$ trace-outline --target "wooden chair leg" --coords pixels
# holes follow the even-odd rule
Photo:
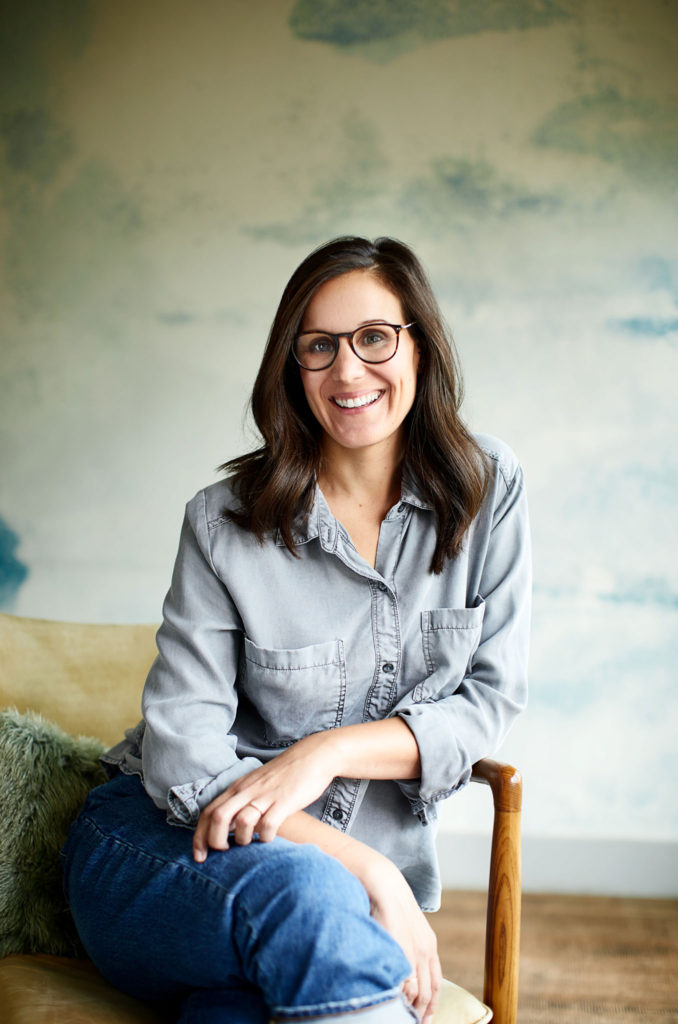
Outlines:
[[[494,1024],[516,1024],[517,1018],[521,906],[521,852],[520,829],[522,794],[522,778],[516,768],[484,758],[474,766],[473,779],[491,786],[494,803],[494,824],[492,840],[487,912],[484,987],[484,1002],[493,1009]]]

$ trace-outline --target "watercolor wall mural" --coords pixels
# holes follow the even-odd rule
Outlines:
[[[306,251],[336,233],[393,234],[412,244],[428,268],[457,342],[466,376],[465,416],[473,428],[505,437],[527,470],[534,534],[535,586],[531,705],[503,748],[527,776],[525,838],[618,840],[673,848],[678,838],[676,775],[678,616],[676,391],[678,351],[678,7],[671,2],[618,0],[322,0],[196,1],[9,0],[0,30],[0,445],[0,608],[17,614],[99,621],[156,621],[168,583],[184,501],[216,476],[214,467],[254,442],[245,406],[272,315],[287,276]],[[479,830],[486,809],[465,794],[446,813],[442,831],[459,836]]]

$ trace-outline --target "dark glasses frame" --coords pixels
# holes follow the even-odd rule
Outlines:
[[[353,353],[363,362],[368,365],[377,365],[388,361],[394,357],[398,351],[400,332],[415,325],[416,321],[402,325],[394,324],[384,321],[375,321],[364,324],[350,332],[342,332],[335,334],[325,331],[305,331],[295,335],[292,350],[292,354],[298,365],[310,372],[318,372],[329,368],[335,361],[338,353],[340,340],[346,338]],[[355,348],[353,342],[354,335],[369,328],[380,326],[388,326],[396,332],[396,342],[394,351],[386,359],[372,360],[365,359]],[[307,335],[316,335],[329,338],[334,346],[334,353],[328,363],[321,367],[306,367],[300,360],[296,352],[296,345],[298,340]]]

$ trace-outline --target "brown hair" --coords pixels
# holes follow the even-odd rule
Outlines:
[[[265,443],[257,450],[231,460],[220,467],[231,475],[241,508],[228,511],[229,518],[263,539],[277,529],[288,548],[294,554],[293,526],[296,517],[310,513],[320,461],[322,430],[306,402],[298,366],[292,357],[292,344],[312,295],[323,283],[353,270],[369,270],[400,299],[406,322],[417,322],[410,332],[420,349],[419,380],[414,402],[406,420],[406,446],[403,469],[422,497],[433,506],[436,522],[436,543],[430,570],[440,574],[446,559],[457,555],[466,532],[481,505],[488,481],[485,456],[458,416],[462,387],[455,350],[424,270],[412,250],[400,241],[384,237],[371,241],[358,237],[340,237],[318,248],[301,263],[286,286],[276,313],[251,398],[252,415]]]

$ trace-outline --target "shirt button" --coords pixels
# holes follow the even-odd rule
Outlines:
[[[335,808],[332,812],[332,816],[334,820],[339,821],[343,820],[344,812],[339,808]]]
[[[378,583],[378,589],[383,592],[387,591],[387,586],[383,582],[379,582],[381,583]]]
[[[401,513],[405,512],[406,508],[406,504],[402,503],[398,506],[398,512]]]
[[[393,663],[387,662],[382,665],[382,671],[388,674],[393,673],[395,667]]]

